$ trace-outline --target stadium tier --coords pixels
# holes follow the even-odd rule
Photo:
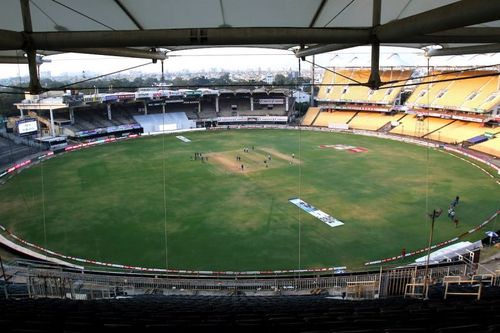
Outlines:
[[[482,124],[478,123],[461,121],[454,121],[446,126],[426,136],[427,138],[447,143],[456,144],[479,135],[483,134],[492,129],[485,128]]]
[[[353,102],[351,101],[381,104],[393,104],[401,90],[401,87],[395,88],[392,86],[402,82],[399,82],[386,86],[382,89],[374,90],[364,86],[352,86],[357,82],[366,83],[370,75],[370,70],[366,69],[346,69],[338,70],[337,74],[330,71],[326,71],[323,80],[323,84],[318,94],[318,100],[322,100],[342,102]],[[411,70],[381,70],[380,75],[382,82],[400,81],[405,82],[411,75]]]
[[[443,82],[429,83],[435,80],[449,80],[458,78],[458,74],[455,73],[451,74],[447,74],[439,72],[434,72],[429,75],[436,75],[424,79],[408,99],[406,104],[409,106],[428,107],[433,106],[438,98],[446,93],[448,88],[452,86],[455,81],[447,81]]]
[[[487,76],[469,79],[466,78],[473,76],[480,75],[496,74],[496,71],[469,71],[462,73],[450,73],[435,71],[431,73],[432,76],[424,79],[421,85],[418,86],[407,101],[406,105],[413,107],[427,107],[483,113],[491,110],[500,100],[500,96],[497,96],[498,84],[498,77]],[[450,81],[432,83],[430,82],[439,80],[454,80]]]
[[[314,126],[327,127],[331,125],[337,124],[347,124],[352,117],[356,114],[356,112],[330,111],[321,111],[316,119],[313,124]]]
[[[301,124],[305,126],[310,126],[316,118],[319,112],[320,112],[320,108],[318,107],[309,107],[309,108],[303,119]]]
[[[374,90],[370,91],[369,101],[373,101],[379,103],[392,104],[398,96],[401,91],[401,87],[392,87],[395,85],[399,85],[406,82],[409,78],[412,72],[413,71],[407,70],[388,70],[381,72],[381,78],[382,82],[399,81],[392,84],[388,85],[381,89],[373,91]]]
[[[498,76],[494,77],[490,77],[486,84],[484,82],[486,78],[473,79],[476,80],[480,80],[483,84],[478,91],[473,93],[475,95],[469,95],[467,100],[461,107],[465,109],[476,109],[489,110],[491,109],[500,102],[500,94],[498,94],[499,81],[499,77]],[[471,81],[467,80],[463,82]]]
[[[390,133],[413,136],[418,137],[423,137],[430,133],[439,129],[451,123],[452,120],[443,119],[439,118],[427,117],[423,118],[412,115],[407,115],[399,121],[399,125],[392,129]]]
[[[471,146],[470,148],[477,151],[485,153],[490,155],[495,156],[500,158],[500,137],[495,137],[497,138],[490,139],[484,142]]]
[[[477,302],[466,299],[439,300],[435,295],[443,294],[442,288],[432,288],[432,298],[425,302],[413,299],[391,298],[380,300],[366,300],[354,302],[317,295],[251,297],[236,293],[231,297],[194,295],[176,296],[151,295],[139,297],[103,300],[76,301],[50,298],[13,300],[9,299],[0,301],[2,315],[2,328],[9,332],[183,332],[191,331],[202,332],[270,332],[276,333],[317,332],[362,333],[421,333],[425,332],[446,333],[480,333],[497,332],[500,327],[497,314],[500,307],[498,287],[489,289],[486,299]]]
[[[17,138],[5,138],[0,135],[0,168],[8,165],[12,164],[20,159],[40,151],[40,149],[36,147],[31,147],[20,142],[20,139],[14,140]]]
[[[139,115],[134,116],[134,119],[140,124],[144,131],[144,133],[151,133],[160,132],[165,130],[169,130],[188,129],[197,127],[194,121],[188,119],[184,112],[170,112],[163,114]]]
[[[359,112],[349,123],[349,127],[355,129],[370,130],[375,131],[379,129],[388,123],[388,122],[397,121],[403,117],[403,114],[389,115],[384,113],[366,112]]]

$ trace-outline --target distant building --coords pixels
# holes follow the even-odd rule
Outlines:
[[[265,78],[265,82],[268,84],[272,84],[274,80],[274,75],[271,73],[267,73],[269,74],[266,74]]]
[[[296,90],[298,91],[293,91],[293,95],[292,95],[297,103],[305,103],[310,102],[310,95],[302,91]]]

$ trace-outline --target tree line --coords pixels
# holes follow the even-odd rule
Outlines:
[[[162,82],[160,78],[151,76],[137,77],[133,79],[123,78],[101,78],[89,81],[79,82],[64,80],[58,80],[47,78],[42,78],[40,82],[43,88],[49,90],[59,90],[76,89],[86,94],[93,94],[97,88],[100,93],[122,91],[133,91],[141,87],[150,87],[164,84],[173,88],[193,88],[206,87],[212,89],[219,89],[223,88],[234,89],[252,89],[263,86],[276,87],[282,87],[294,89],[301,87],[305,92],[310,92],[310,78],[286,76],[282,74],[276,74],[271,85],[262,80],[248,80],[240,79],[234,80],[229,73],[224,73],[218,77],[210,78],[202,75],[189,78],[177,77]],[[17,89],[4,87],[0,89],[0,113],[9,114],[17,111],[13,104],[21,101],[24,97],[22,89]],[[27,88],[28,83],[24,82],[22,85]]]

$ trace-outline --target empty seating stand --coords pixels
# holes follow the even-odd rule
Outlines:
[[[30,155],[39,152],[40,150],[39,148],[27,146],[23,144],[15,142],[11,140],[6,138],[0,137],[0,167],[7,166],[14,163],[19,160],[25,158]]]
[[[491,155],[500,158],[500,137],[497,137],[478,144],[476,144],[470,147],[471,149]]]
[[[432,290],[431,294],[439,294],[439,299],[425,301],[399,298],[358,301],[347,301],[320,296],[145,296],[131,298],[85,301],[78,301],[59,299],[42,299],[0,300],[0,326],[3,332],[95,332],[103,330],[117,332],[181,332],[188,331],[211,332],[351,332],[497,332],[500,315],[500,299],[498,290],[486,290],[480,302],[469,297],[442,300],[442,290],[438,291]]]

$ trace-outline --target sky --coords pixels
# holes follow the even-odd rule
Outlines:
[[[166,72],[190,71],[194,72],[215,70],[219,71],[256,70],[260,68],[263,73],[270,71],[277,71],[298,70],[298,60],[291,51],[257,48],[207,48],[201,49],[171,52],[164,63]],[[52,76],[68,73],[107,73],[150,62],[145,59],[139,59],[68,53],[44,57],[52,62],[41,64],[42,77],[50,72]],[[331,67],[352,66],[370,66],[370,47],[363,46],[344,50],[317,55],[315,60],[318,65]],[[422,50],[409,48],[381,47],[380,66],[426,66],[427,61]],[[437,57],[430,58],[430,66],[475,66],[500,64],[500,53],[495,54]],[[0,64],[0,78],[24,76],[28,75],[28,66],[24,64]],[[161,74],[161,66],[159,61],[156,65],[152,63],[135,70],[144,72]],[[300,67],[310,69],[311,64],[303,62]],[[312,57],[306,57],[307,60],[312,61]]]

